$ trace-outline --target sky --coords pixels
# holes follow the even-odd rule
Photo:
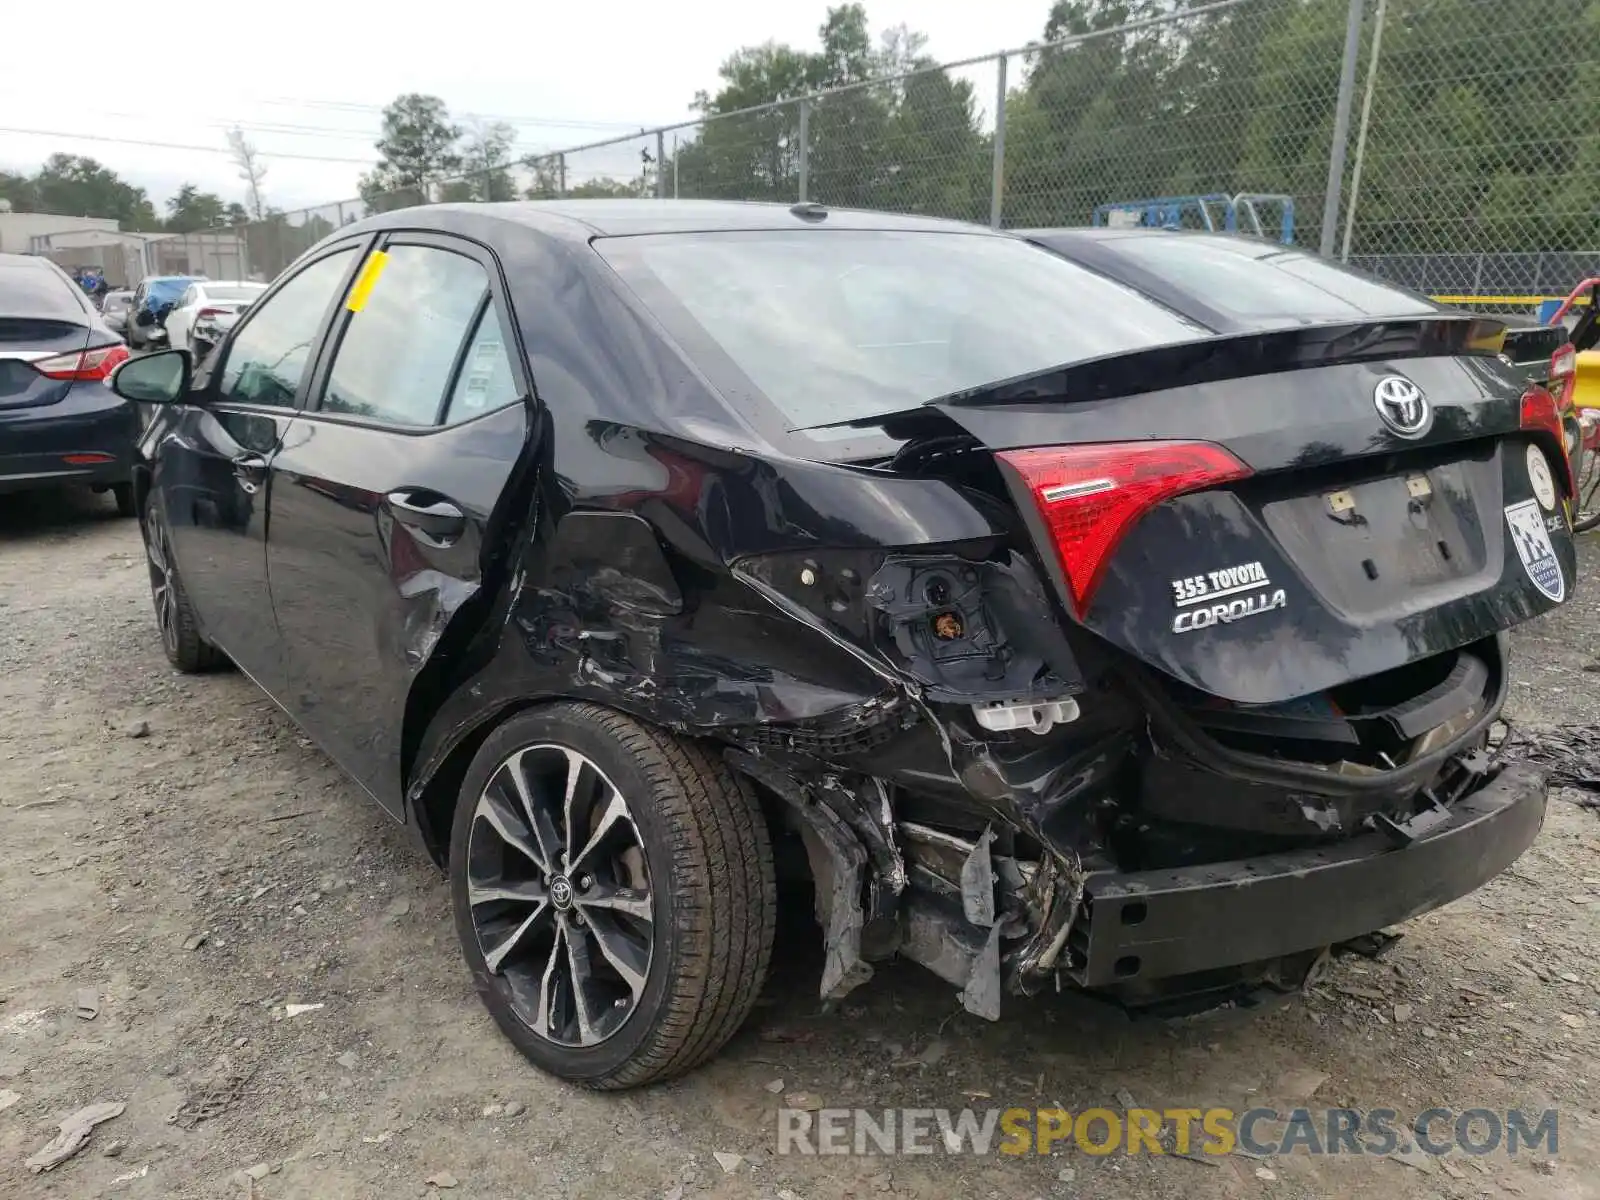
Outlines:
[[[737,48],[773,39],[811,50],[827,0],[676,0],[598,0],[560,5],[522,0],[448,0],[444,3],[375,5],[336,0],[288,0],[182,8],[150,5],[141,19],[125,0],[75,0],[71,28],[107,30],[88,40],[64,36],[60,10],[45,4],[17,4],[5,15],[6,65],[0,76],[0,169],[31,172],[54,151],[90,155],[149,192],[159,207],[184,181],[242,202],[245,188],[225,150],[225,129],[239,125],[266,162],[265,200],[283,211],[355,197],[358,176],[373,163],[381,107],[402,92],[440,95],[456,118],[508,119],[518,128],[518,154],[569,147],[687,118],[696,90],[716,91],[719,64]],[[927,52],[943,62],[1021,46],[1041,36],[1050,0],[865,0],[874,35],[903,22],[928,35]],[[637,172],[640,140],[629,145],[572,156],[568,179]],[[994,70],[969,72],[985,97],[993,93]]]

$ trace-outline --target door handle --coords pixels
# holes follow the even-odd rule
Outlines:
[[[426,492],[402,489],[388,493],[386,498],[396,521],[440,544],[449,544],[465,532],[466,518],[461,509],[449,501]]]
[[[234,474],[241,489],[248,494],[254,494],[265,475],[267,461],[263,456],[250,452],[235,455],[231,460]]]

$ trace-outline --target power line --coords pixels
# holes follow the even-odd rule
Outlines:
[[[523,125],[583,129],[644,129],[648,123],[642,122],[598,120],[575,120],[568,118],[558,118],[497,114],[463,110],[461,116],[502,121],[515,125]],[[308,108],[319,108],[339,111],[372,112],[380,113],[389,106],[354,102],[277,98],[262,99],[260,103]]]
[[[0,127],[0,133],[59,138],[70,140],[107,143],[205,153],[232,157],[232,151],[226,148],[97,135],[80,134],[53,130]],[[371,166],[377,161],[376,157],[354,158],[258,150],[263,157],[294,160],[313,161]]]

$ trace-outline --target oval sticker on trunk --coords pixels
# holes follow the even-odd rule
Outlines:
[[[1558,603],[1565,598],[1564,574],[1557,558],[1537,499],[1530,499],[1504,508],[1506,520],[1519,558],[1528,576],[1541,593]]]

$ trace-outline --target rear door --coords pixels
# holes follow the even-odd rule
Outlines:
[[[308,732],[394,815],[402,815],[401,741],[408,691],[452,618],[482,587],[486,566],[486,529],[529,439],[529,385],[513,335],[506,294],[494,256],[477,244],[434,235],[398,234],[367,258],[334,327],[308,410],[289,424],[274,463],[267,561],[273,604],[284,639],[289,677],[283,700]]]

